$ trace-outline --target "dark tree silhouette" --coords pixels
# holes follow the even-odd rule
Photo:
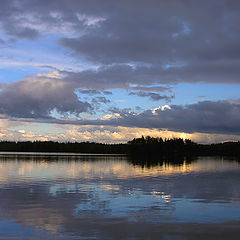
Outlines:
[[[62,152],[70,153],[68,152],[77,153],[90,153],[97,154],[95,153],[110,154],[127,154],[134,157],[140,158],[168,160],[171,159],[179,161],[185,157],[190,158],[194,156],[205,155],[239,156],[240,156],[240,142],[227,142],[215,144],[197,144],[188,139],[175,138],[169,139],[156,138],[148,136],[146,137],[142,136],[141,138],[136,138],[124,144],[107,144],[91,142],[64,142],[42,141],[27,141],[23,142],[3,141],[0,142],[0,151],[25,152],[57,152],[64,153]]]

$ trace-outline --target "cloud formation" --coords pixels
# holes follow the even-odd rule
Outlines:
[[[165,100],[167,102],[169,102],[173,97],[174,96],[169,96],[158,94],[159,93],[149,92],[138,91],[136,92],[130,92],[129,95],[135,95],[141,97],[147,97],[151,99],[152,101],[156,101]]]
[[[240,103],[232,103],[228,101],[219,101],[215,102],[211,101],[203,101],[195,104],[191,104],[183,106],[173,105],[168,108],[160,108],[152,110],[148,110],[138,114],[129,112],[120,113],[120,117],[116,119],[110,119],[106,121],[92,121],[96,124],[103,124],[116,126],[120,125],[121,126],[136,127],[149,128],[166,129],[172,131],[191,133],[196,132],[204,133],[233,134],[240,135],[240,129],[239,125],[240,119]]]
[[[147,110],[140,113],[129,112],[128,109],[124,110],[113,109],[112,114],[108,114],[99,119],[89,120],[48,118],[42,119],[22,119],[22,121],[30,123],[34,122],[43,123],[65,125],[82,126],[86,125],[93,126],[105,126],[120,127],[118,126],[134,128],[157,129],[161,131],[165,130],[179,132],[192,133],[225,134],[240,136],[240,130],[239,124],[240,120],[240,103],[231,103],[227,101],[219,101],[215,102],[209,101],[205,101],[194,104],[191,104],[183,106],[173,105],[166,107],[161,107],[151,110]],[[11,118],[11,120],[18,120],[15,118]]]
[[[191,83],[240,84],[240,53],[239,49],[240,33],[238,27],[240,19],[240,2],[234,0],[190,1],[180,1],[134,0],[130,1],[91,0],[87,1],[81,0],[23,0],[2,0],[0,12],[0,46],[7,49],[1,56],[2,66],[41,67],[45,69],[55,69],[55,73],[40,73],[31,77],[25,77],[21,80],[10,82],[0,83],[0,113],[2,117],[18,120],[23,118],[27,121],[78,125],[117,126],[159,129],[167,129],[173,131],[191,133],[195,132],[217,134],[233,134],[238,135],[240,130],[238,125],[240,118],[239,102],[235,101],[207,101],[191,104],[190,99],[187,105],[172,105],[167,109],[156,108],[156,101],[173,102],[174,90],[181,83]],[[138,112],[132,112],[136,106],[124,104],[115,104],[117,100],[114,95],[119,90],[123,91],[119,95],[121,99],[139,97],[147,98],[151,105],[143,108],[138,108]],[[47,61],[35,62],[33,54],[24,53],[25,49],[18,50],[23,46],[30,46],[29,51],[37,48],[38,44],[42,47],[38,53],[45,49],[46,53],[41,55],[41,60],[53,55],[50,66]],[[80,113],[96,113],[97,119],[89,120],[81,120]],[[214,99],[204,92],[200,92],[195,96],[206,96],[205,99]],[[59,56],[63,56],[66,62],[61,62]],[[108,117],[101,116],[104,111]],[[219,93],[218,99],[222,99]]]
[[[219,101],[215,102],[211,101],[203,101],[195,104],[191,104],[183,106],[176,105],[166,106],[144,111],[140,113],[131,112],[127,109],[123,110],[119,110],[116,108],[112,109],[112,114],[107,114],[108,117],[94,120],[71,120],[51,119],[38,122],[44,122],[60,124],[85,125],[115,126],[131,127],[155,129],[191,133],[197,132],[201,133],[224,134],[231,134],[240,135],[240,129],[239,125],[240,119],[240,104],[227,101]]]
[[[17,39],[26,39],[34,40],[49,33],[58,35],[60,45],[71,51],[72,55],[76,57],[104,67],[97,72],[91,70],[76,76],[81,80],[90,78],[90,84],[93,78],[98,79],[97,82],[119,86],[119,80],[126,84],[131,83],[146,85],[156,83],[164,84],[186,82],[239,83],[239,73],[240,55],[239,48],[240,34],[238,28],[240,3],[234,0],[192,1],[182,1],[174,0],[170,2],[152,0],[148,1],[144,0],[122,1],[113,3],[108,0],[101,1],[89,0],[88,2],[75,0],[68,1],[64,0],[54,0],[50,2],[37,0],[33,2],[29,0],[23,2],[18,0],[8,1],[1,1],[0,19],[2,30],[10,37]],[[133,70],[125,64],[132,64]]]
[[[54,111],[63,115],[73,114],[77,116],[81,113],[91,111],[93,108],[89,103],[81,101],[79,99],[75,92],[75,88],[70,84],[61,80],[61,79],[57,72],[53,72],[48,74],[38,74],[33,77],[29,77],[25,79],[20,81],[7,84],[2,84],[0,94],[0,114],[6,114],[7,116],[19,118],[51,118]]]
[[[60,40],[60,44],[71,50],[74,56],[78,56],[85,57],[88,61],[104,65],[109,67],[104,69],[105,77],[108,81],[116,83],[111,78],[114,74],[125,81],[129,81],[140,84],[155,83],[202,82],[225,83],[239,83],[239,77],[240,52],[236,50],[240,39],[239,31],[236,29],[239,19],[239,4],[235,1],[213,1],[189,2],[177,1],[165,2],[152,0],[150,1],[131,1],[131,4],[122,1],[112,5],[112,12],[108,11],[108,1],[101,2],[101,8],[106,20],[101,23],[98,28],[92,28],[87,31],[80,37],[65,37]],[[134,69],[124,68],[119,66],[127,63],[135,65]],[[102,68],[98,75],[103,75]],[[107,75],[112,72],[111,76]],[[114,64],[114,66],[108,66]]]

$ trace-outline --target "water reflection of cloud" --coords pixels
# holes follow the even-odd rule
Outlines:
[[[15,181],[16,176],[23,176],[22,180],[26,181],[34,179],[43,180],[72,179],[80,179],[109,178],[127,179],[132,178],[152,177],[165,176],[177,174],[188,174],[206,172],[232,170],[239,167],[239,163],[235,162],[231,162],[231,163],[217,159],[209,161],[203,158],[189,164],[185,160],[182,165],[173,165],[168,163],[164,163],[151,167],[134,166],[123,160],[117,160],[112,157],[107,160],[85,161],[58,161],[50,162],[42,160],[40,161],[33,160],[27,161],[0,161],[0,184],[11,182],[11,180]]]
[[[109,160],[76,162],[72,161],[47,162],[27,161],[1,161],[0,178],[0,203],[1,213],[0,220],[5,218],[16,219],[19,223],[39,229],[43,229],[57,235],[74,233],[83,237],[93,237],[97,234],[101,234],[102,239],[109,239],[117,233],[122,233],[114,228],[133,230],[133,236],[138,237],[145,231],[158,231],[156,225],[168,229],[169,224],[184,221],[189,223],[197,219],[203,221],[207,215],[210,222],[214,222],[217,217],[218,211],[221,215],[217,220],[230,220],[239,219],[240,209],[240,177],[238,163],[230,162],[224,162],[213,158],[210,163],[204,164],[204,158],[189,164],[185,163],[180,166],[165,164],[149,168],[134,166],[123,160]],[[160,225],[164,222],[168,222],[168,225]],[[196,211],[201,207],[203,211]]]

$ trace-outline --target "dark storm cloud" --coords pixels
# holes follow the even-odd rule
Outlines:
[[[22,1],[18,0],[14,0],[10,1],[6,0],[1,1],[0,17],[0,21],[2,29],[4,30],[6,34],[17,39],[25,38],[28,39],[33,40],[42,35],[44,30],[51,30],[55,28],[61,29],[61,27],[65,27],[68,23],[69,30],[78,31],[85,31],[88,27],[88,21],[96,15],[88,11],[91,6],[92,8],[93,0],[90,4],[83,1],[77,1],[55,0],[51,1],[39,0],[26,0]],[[79,13],[81,17],[79,19],[78,15]],[[61,32],[58,33],[62,34]]]
[[[26,27],[24,28],[21,27],[20,29],[18,26],[14,26],[8,25],[9,26],[5,26],[5,30],[7,34],[20,38],[25,38],[33,40],[37,38],[38,36],[39,35],[37,30]]]
[[[36,29],[29,27],[24,24],[24,20],[26,20],[27,19],[23,16],[30,11],[28,9],[23,7],[23,6],[26,1],[19,1],[15,0],[11,1],[3,0],[1,1],[0,18],[1,28],[10,36],[12,36],[18,38],[25,38],[30,39],[32,40],[37,38],[39,34],[39,33]]]
[[[236,103],[231,103],[227,101],[220,101],[214,102],[208,101],[204,101],[196,104],[192,104],[184,106],[177,106],[175,105],[171,106],[171,109],[166,109],[163,111],[160,109],[153,111],[149,110],[138,114],[129,113],[127,116],[126,114],[120,118],[115,120],[116,119],[109,120],[110,124],[118,125],[122,125],[132,127],[138,127],[151,128],[166,129],[176,131],[190,132],[221,133],[231,133],[240,134],[240,128],[239,124],[240,120],[240,104]]]
[[[46,29],[53,32],[59,38],[57,42],[76,58],[88,60],[91,66],[92,62],[96,68],[77,72],[60,72],[65,76],[62,80],[58,79],[44,80],[44,78],[25,80],[5,85],[0,93],[0,113],[13,117],[38,118],[50,117],[51,111],[55,110],[63,115],[68,113],[77,115],[82,112],[88,112],[93,109],[89,103],[80,101],[75,91],[80,88],[83,94],[92,94],[100,92],[106,95],[111,93],[103,90],[118,88],[133,91],[139,91],[135,94],[154,99],[152,92],[156,98],[160,97],[156,92],[172,91],[168,84],[175,84],[183,82],[230,83],[240,83],[240,32],[239,28],[240,16],[240,2],[235,0],[205,0],[201,1],[179,0],[166,1],[152,0],[113,1],[107,0],[100,1],[94,0],[49,0],[15,0],[11,1],[1,0],[0,23],[1,29],[7,36],[16,40],[23,38],[33,40],[40,36],[44,36]],[[87,121],[64,121],[53,119],[48,121],[58,123],[89,124],[155,128],[189,132],[234,133],[239,134],[240,130],[239,126],[240,116],[239,104],[225,101],[201,103],[183,106],[171,106],[172,109],[150,111],[145,111],[139,114],[121,112],[119,119]],[[61,28],[66,27],[71,33],[61,32]],[[103,97],[94,101],[109,102]]]
[[[64,82],[59,79],[51,77],[52,78],[44,77],[34,77],[36,78],[27,79],[16,82],[1,85],[2,91],[0,91],[0,114],[5,114],[11,117],[24,118],[51,118],[51,114],[54,110],[59,113],[63,115],[71,114],[78,115],[79,113],[91,111],[93,109],[89,103],[80,101],[78,97],[73,90],[75,90],[73,86]]]
[[[106,120],[96,119],[98,120],[69,120],[65,121],[56,119],[46,120],[46,122],[53,123],[64,124],[87,125],[98,125],[121,126],[129,127],[150,128],[165,129],[173,131],[192,133],[194,132],[224,134],[233,134],[240,135],[240,105],[238,102],[222,101],[212,102],[214,101],[203,101],[198,103],[182,106],[172,105],[171,109],[165,108],[165,110],[161,110],[161,108],[153,110],[147,110],[140,113],[134,113],[129,111],[132,109],[124,109],[120,110],[116,108],[109,109],[110,112],[119,114],[119,117]]]
[[[170,75],[166,72],[170,70],[165,69],[160,66],[151,68],[144,66],[133,67],[129,65],[125,64],[115,64],[117,65],[103,66],[100,67],[96,70],[87,70],[79,72],[72,72],[62,71],[62,73],[65,77],[65,81],[72,81],[80,87],[78,88],[101,89],[112,89],[116,88],[125,89],[145,91],[149,92],[150,91],[156,92],[171,91],[171,88],[167,87],[161,87],[157,86],[149,87],[149,85],[159,83],[168,84],[169,82],[173,83],[177,83],[179,81],[175,78],[177,74],[171,71]],[[158,76],[162,77],[160,81]],[[134,85],[133,87],[130,85]]]
[[[150,66],[152,67],[144,66],[139,66],[133,67],[126,64],[119,64],[107,66],[102,66],[95,70],[87,70],[79,72],[63,72],[66,81],[72,81],[79,85],[80,88],[101,89],[112,89],[117,88],[135,90],[149,92],[155,92],[172,91],[170,87],[148,86],[159,84],[177,84],[183,82],[193,83],[196,82],[221,83],[239,83],[240,67],[240,59],[239,64],[235,61],[230,61],[226,62],[218,61],[214,63],[207,62],[196,64],[192,63],[187,67],[175,67],[165,68],[160,65]]]
[[[147,97],[151,99],[152,101],[156,101],[165,100],[167,102],[172,101],[170,100],[174,97],[172,96],[160,95],[160,94],[152,92],[147,92],[139,91],[137,92],[130,92],[129,95],[135,95],[141,97]]]
[[[99,72],[91,71],[82,73],[77,77],[82,81],[82,76],[86,82],[90,77],[90,82],[95,81],[99,82],[103,81],[105,85],[119,85],[118,81],[125,83],[133,83],[145,86],[150,83],[171,84],[183,82],[239,83],[240,63],[240,52],[239,48],[240,32],[238,27],[240,20],[240,2],[234,0],[190,1],[183,1],[175,0],[171,1],[143,0],[122,1],[114,2],[107,0],[100,1],[92,0],[87,1],[75,0],[54,0],[50,1],[40,0],[32,1],[28,0],[22,1],[17,0],[9,1],[1,0],[0,21],[3,29],[9,35],[18,38],[25,38],[34,39],[43,34],[44,28],[49,30],[58,28],[58,32],[61,37],[59,43],[71,51],[73,55],[104,66]],[[60,29],[67,26],[75,35],[65,35]],[[133,69],[118,67],[128,63],[135,65]]]
[[[102,22],[98,28],[89,29],[84,35],[78,38],[64,38],[59,42],[64,46],[72,50],[75,56],[79,55],[84,57],[90,61],[105,64],[144,63],[148,64],[148,68],[144,67],[139,67],[130,73],[127,68],[120,71],[119,74],[123,75],[122,71],[126,71],[125,77],[130,74],[136,79],[135,83],[142,83],[142,78],[134,77],[134,74],[145,72],[145,84],[150,79],[154,78],[156,83],[197,82],[204,82],[239,83],[240,52],[238,47],[240,38],[240,32],[237,26],[240,19],[239,14],[240,9],[239,4],[234,1],[169,1],[132,1],[128,4],[124,1],[113,4],[111,13],[106,10],[104,15],[106,20]],[[107,4],[101,3],[101,4],[107,8]],[[164,65],[169,68],[163,70]],[[118,69],[114,70],[118,73]]]

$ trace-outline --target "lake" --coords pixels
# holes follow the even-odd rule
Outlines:
[[[239,239],[240,229],[240,162],[233,158],[211,157],[200,157],[190,160],[184,160],[174,164],[169,162],[152,162],[148,164],[142,161],[132,160],[123,155],[101,155],[51,154],[32,154],[0,153],[0,240],[41,239],[71,240],[80,239],[220,239]]]

